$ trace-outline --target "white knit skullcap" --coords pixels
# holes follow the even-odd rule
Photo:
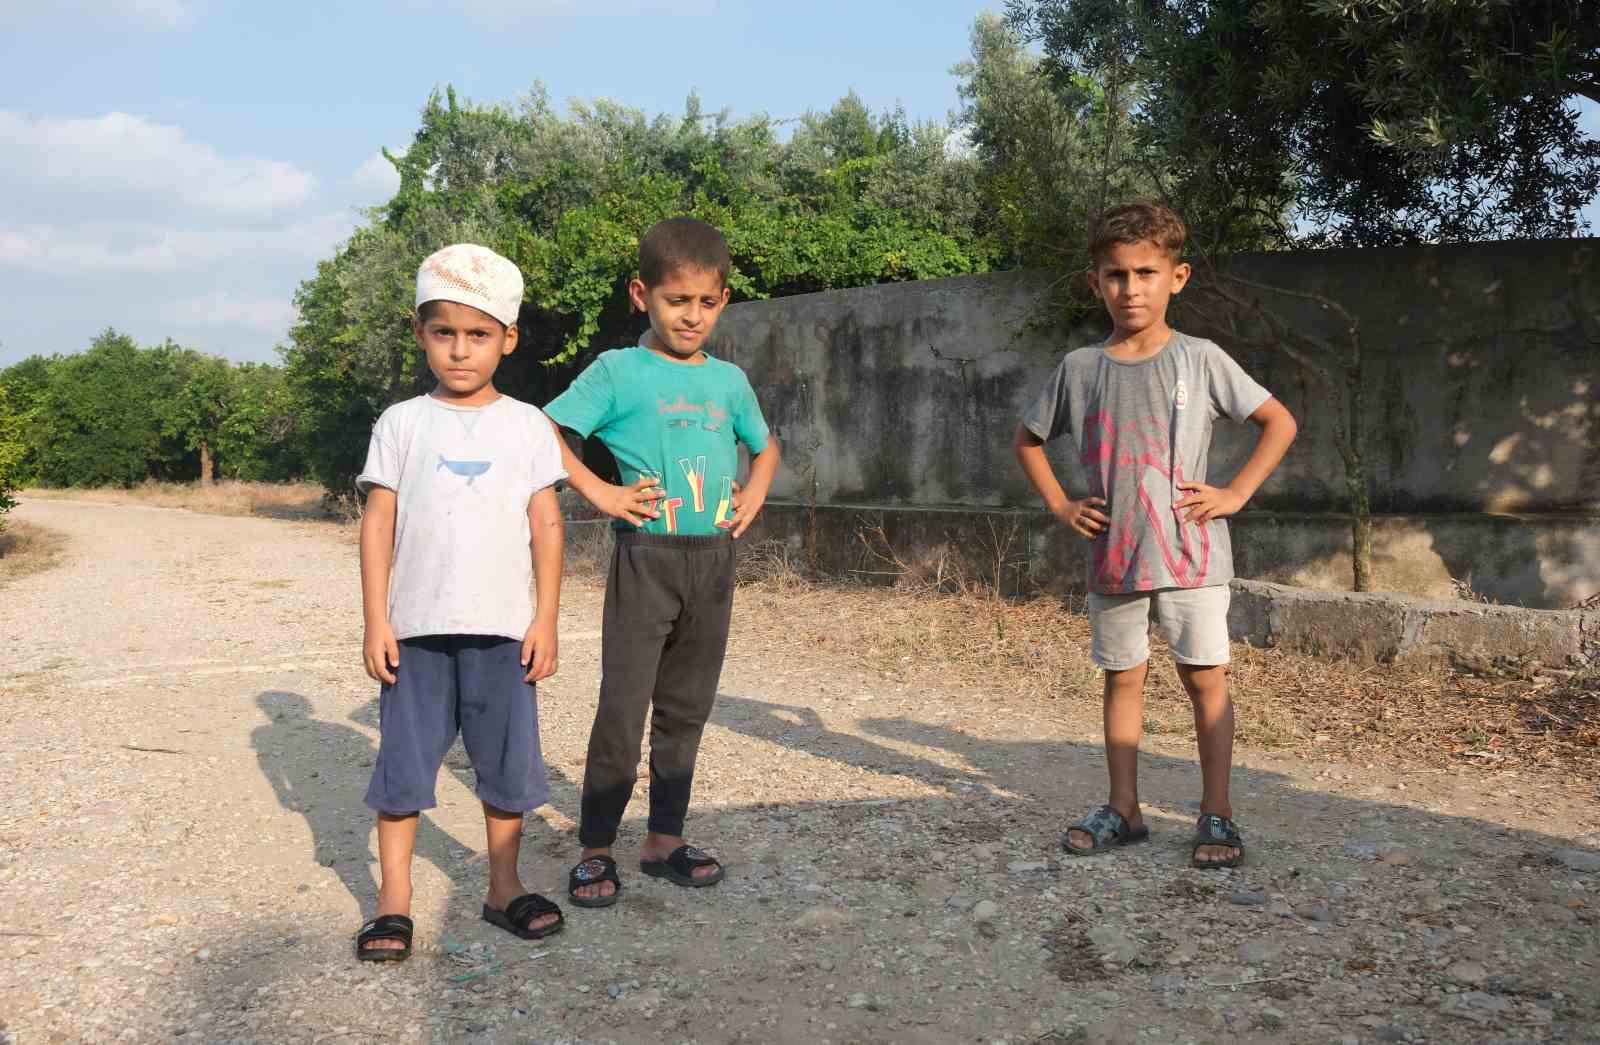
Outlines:
[[[515,264],[485,247],[474,244],[455,244],[435,252],[424,261],[418,271],[415,304],[419,307],[429,301],[449,301],[474,307],[492,316],[508,327],[515,324],[523,297],[524,285],[521,273]]]

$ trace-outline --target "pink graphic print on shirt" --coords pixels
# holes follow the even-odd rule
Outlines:
[[[1143,513],[1145,526],[1158,543],[1165,566],[1178,586],[1197,587],[1204,583],[1210,556],[1210,536],[1206,524],[1184,524],[1176,512],[1157,508],[1146,487],[1146,479],[1151,473],[1171,491],[1186,480],[1180,463],[1172,460],[1170,430],[1162,419],[1152,416],[1120,424],[1104,410],[1085,416],[1081,463],[1100,477],[1100,488],[1106,492],[1112,521],[1106,533],[1090,544],[1094,588],[1106,591],[1146,591],[1157,587],[1147,559],[1139,555],[1141,533],[1137,514]],[[1117,474],[1131,475],[1137,490],[1137,505],[1123,504],[1112,481]]]

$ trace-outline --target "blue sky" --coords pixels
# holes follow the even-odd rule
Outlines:
[[[828,106],[852,87],[876,110],[902,103],[912,117],[944,117],[957,103],[950,66],[967,57],[969,25],[988,4],[975,0],[851,3],[835,0],[788,5],[742,0],[456,0],[320,3],[219,0],[0,0],[0,271],[9,289],[0,304],[0,366],[34,353],[75,352],[108,325],[151,343],[167,338],[237,359],[271,360],[293,316],[291,294],[360,219],[359,209],[387,199],[394,177],[377,150],[407,144],[429,91],[448,82],[472,101],[513,101],[541,80],[554,100],[606,97],[653,112],[680,111],[689,90],[698,89],[706,107],[789,116]]]
[[[112,325],[149,344],[165,338],[237,359],[271,360],[293,317],[292,292],[360,221],[360,208],[386,200],[395,178],[377,150],[407,144],[427,93],[447,82],[472,101],[513,101],[540,80],[554,100],[607,97],[653,112],[678,111],[692,88],[708,107],[783,117],[825,107],[853,88],[876,110],[902,103],[912,117],[944,117],[957,103],[950,67],[967,56],[969,27],[977,14],[1000,0],[927,0],[780,4],[747,0],[461,0],[313,3],[286,0],[0,0],[0,273],[9,291],[0,302],[0,366],[31,354],[78,351],[101,329]]]

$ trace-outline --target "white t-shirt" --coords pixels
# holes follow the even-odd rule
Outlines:
[[[531,495],[566,477],[556,436],[540,409],[505,395],[484,407],[462,409],[425,394],[389,407],[374,425],[366,466],[355,482],[363,492],[382,485],[397,495],[394,559],[389,594],[389,619],[397,640],[429,635],[489,635],[523,639],[533,617],[530,533],[527,511]]]

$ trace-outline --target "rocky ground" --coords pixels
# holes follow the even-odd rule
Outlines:
[[[847,655],[755,661],[735,642],[705,745],[690,835],[731,865],[723,886],[693,893],[640,875],[631,859],[643,822],[630,818],[619,851],[628,894],[616,909],[568,910],[569,930],[539,945],[520,942],[477,919],[485,881],[481,820],[459,747],[420,838],[416,901],[419,953],[401,967],[356,964],[349,940],[375,897],[371,818],[360,800],[376,747],[376,689],[361,673],[355,551],[347,533],[327,524],[221,517],[164,509],[52,501],[25,503],[18,516],[69,535],[62,565],[0,589],[0,1042],[52,1041],[875,1042],[1600,1042],[1600,815],[1592,796],[1550,777],[1288,759],[1242,749],[1235,794],[1251,857],[1237,872],[1201,873],[1185,865],[1198,778],[1191,743],[1156,737],[1142,776],[1152,843],[1088,861],[1061,856],[1060,830],[1102,797],[1096,708],[1020,701],[1006,694],[943,693],[865,676]],[[597,680],[599,589],[574,583],[565,594],[561,674],[540,689],[555,800],[529,823],[523,878],[559,898],[576,851],[573,819]]]

